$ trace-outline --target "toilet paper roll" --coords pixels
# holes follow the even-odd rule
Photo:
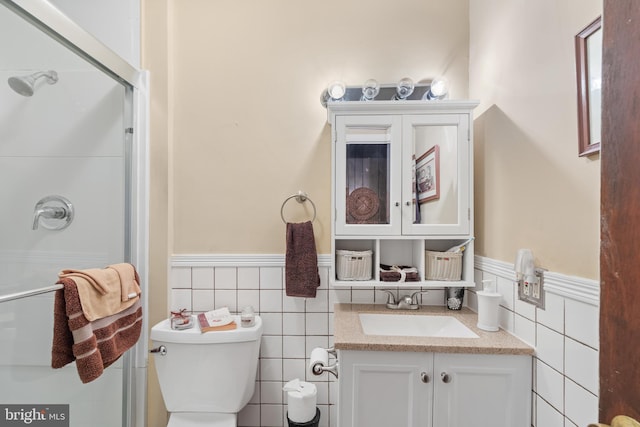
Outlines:
[[[314,367],[318,365],[319,366],[324,367],[328,366],[329,355],[326,349],[322,348],[314,348],[311,353],[310,356],[309,368],[310,372],[314,375],[321,375],[323,372],[319,370],[315,370]]]
[[[311,383],[300,381],[298,379],[288,382],[283,389],[287,392],[287,416],[290,421],[297,423],[306,423],[310,421],[315,417],[316,413],[317,389],[315,385]]]

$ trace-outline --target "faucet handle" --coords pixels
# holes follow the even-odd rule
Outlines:
[[[420,291],[413,292],[411,295],[411,303],[416,305],[418,304],[418,300],[417,296],[420,294],[426,293],[430,291],[427,290],[418,290]]]
[[[394,305],[394,307],[397,303],[396,298],[393,292],[390,291],[385,289],[375,289],[379,291],[385,292],[388,294],[387,301],[387,305],[389,308],[389,305]]]

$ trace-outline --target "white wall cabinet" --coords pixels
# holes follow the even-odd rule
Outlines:
[[[531,355],[490,355],[342,350],[339,354],[340,368],[338,413],[339,427],[506,427],[528,427],[531,423]]]
[[[442,251],[461,243],[473,236],[473,173],[472,110],[478,103],[451,101],[404,101],[356,102],[348,101],[328,103],[329,119],[332,126],[332,251],[335,261],[339,251],[371,252],[370,271],[363,276],[339,275],[339,266],[334,265],[333,283],[337,286],[368,286],[382,284],[378,265],[399,265],[417,267],[419,279],[413,283],[402,283],[403,287],[473,286],[473,244],[468,245],[461,277],[446,281],[428,276],[424,250]],[[394,284],[384,281],[386,287]]]

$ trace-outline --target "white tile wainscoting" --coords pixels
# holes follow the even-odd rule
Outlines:
[[[565,427],[584,426],[598,421],[599,369],[599,285],[597,281],[563,275],[545,271],[545,310],[540,309],[518,300],[514,279],[513,264],[475,256],[475,281],[479,291],[482,285],[482,280],[495,279],[502,297],[500,304],[500,326],[536,348],[536,353],[533,368],[532,425],[536,427]],[[474,290],[468,290],[466,304],[474,310],[478,307]]]
[[[251,304],[265,321],[256,390],[252,400],[239,415],[239,426],[286,427],[286,397],[281,388],[290,379],[298,378],[315,383],[318,390],[318,406],[321,412],[320,427],[336,427],[337,382],[329,373],[318,376],[309,375],[307,367],[309,354],[314,347],[330,347],[333,342],[333,304],[338,303],[384,303],[387,295],[370,289],[330,289],[328,285],[330,260],[329,255],[319,255],[320,286],[314,299],[287,297],[284,290],[284,255],[235,255],[201,254],[197,255],[174,255],[171,260],[170,305],[171,310],[183,308],[196,312],[227,306],[233,312]],[[500,326],[537,348],[533,374],[533,427],[566,427],[581,426],[597,420],[598,386],[598,332],[599,294],[597,282],[550,273],[546,273],[546,311],[516,300],[513,265],[481,257],[475,257],[475,280],[479,287],[483,279],[495,278],[502,294]],[[443,305],[444,290],[431,290],[421,298],[424,305]],[[464,304],[476,310],[475,291],[469,290]]]

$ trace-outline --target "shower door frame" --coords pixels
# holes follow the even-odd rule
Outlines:
[[[123,115],[127,129],[125,145],[131,160],[126,172],[129,185],[124,199],[130,215],[125,222],[125,236],[129,239],[125,243],[125,258],[135,265],[141,280],[143,309],[147,309],[148,293],[148,182],[149,168],[148,137],[149,133],[148,122],[149,101],[148,86],[149,73],[135,68],[45,0],[0,0],[0,3],[49,35],[108,75],[121,83],[125,88],[126,107]],[[146,409],[146,390],[148,359],[148,317],[143,316],[142,334],[136,345],[123,355],[123,384],[122,427],[145,427]]]

